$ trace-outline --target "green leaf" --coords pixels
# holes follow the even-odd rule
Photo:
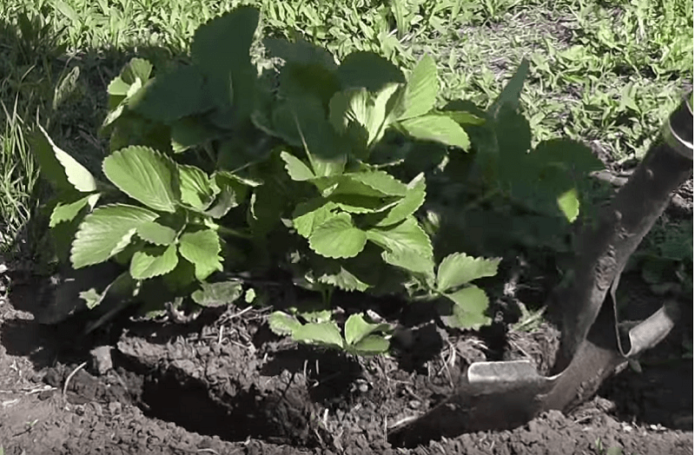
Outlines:
[[[317,299],[308,299],[300,302],[297,306],[290,308],[290,311],[294,314],[299,316],[307,322],[312,323],[319,323],[330,322],[332,318],[333,310],[329,308],[325,301]]]
[[[337,271],[329,270],[324,271],[320,270],[317,279],[321,283],[333,286],[345,291],[350,292],[355,291],[364,292],[371,287],[371,285],[363,281],[347,269],[341,266],[339,266]]]
[[[232,68],[236,63],[245,61],[243,57],[248,57],[254,34],[258,26],[259,12],[257,8],[244,6],[235,9],[211,20],[197,29],[191,45],[191,53],[194,59],[202,65],[207,72],[214,72],[219,67]],[[220,44],[225,42],[225,58],[220,58]]]
[[[385,227],[402,221],[412,215],[421,207],[425,200],[426,194],[426,186],[424,174],[418,174],[408,185],[408,189],[404,198],[399,201],[394,207],[390,209],[386,216],[379,220],[375,225],[379,227]]]
[[[49,227],[53,228],[59,224],[65,222],[69,222],[75,219],[80,212],[89,204],[90,210],[96,205],[100,197],[100,193],[93,193],[79,198],[71,202],[63,201],[59,202],[52,211],[49,223]]]
[[[345,324],[345,340],[350,345],[354,345],[365,339],[368,336],[376,332],[385,332],[390,330],[392,328],[387,324],[380,324],[370,323],[365,320],[362,313],[350,315]]]
[[[85,303],[88,309],[93,309],[104,301],[108,297],[112,297],[123,300],[133,297],[136,289],[136,283],[131,276],[129,272],[123,272],[100,293],[96,289],[92,288],[87,291],[80,292],[80,298],[85,301]]]
[[[266,184],[255,189],[251,196],[250,201],[249,213],[250,217],[249,223],[256,236],[263,237],[273,230],[283,219],[290,195],[285,192],[282,186],[278,185],[270,185]]]
[[[491,319],[484,314],[489,304],[489,299],[483,290],[475,286],[469,286],[450,294],[444,294],[453,304],[453,314],[450,316],[441,317],[447,326],[456,328],[477,330],[491,323]]]
[[[199,117],[185,117],[173,122],[171,126],[171,136],[172,150],[176,153],[181,153],[193,147],[207,143],[220,136],[221,134],[219,130],[205,123]]]
[[[123,250],[130,242],[138,227],[143,224],[155,220],[159,215],[149,210],[139,207],[122,204],[117,204],[100,207],[87,215],[80,225],[71,249],[71,261],[75,269],[103,262]]]
[[[444,258],[439,266],[437,274],[437,288],[439,292],[444,292],[484,277],[491,277],[497,274],[499,264],[502,259],[492,259],[476,258],[469,256],[464,253],[454,253]]]
[[[233,187],[229,185],[222,184],[220,193],[210,207],[202,213],[215,219],[223,218],[232,208],[239,206],[239,196],[235,191]]]
[[[36,135],[33,149],[40,166],[42,174],[48,180],[58,189],[74,189],[85,194],[97,191],[97,182],[90,172],[70,155],[61,149],[55,144],[42,126],[37,123],[37,126],[41,133],[41,136]]]
[[[340,132],[345,132],[352,122],[360,125],[366,133],[367,142],[368,146],[380,139],[383,134],[387,111],[387,104],[399,86],[395,84],[388,84],[378,94],[373,95],[363,88],[348,90],[336,93],[330,101],[330,119],[333,126]]]
[[[327,104],[335,92],[340,89],[340,85],[334,71],[325,67],[319,63],[299,64],[295,63],[286,63],[280,71],[280,87],[279,94],[284,98],[294,98],[301,100],[313,97],[319,100],[324,104]]]
[[[86,291],[81,291],[78,296],[84,301],[88,309],[92,309],[99,305],[103,299],[103,295],[93,288]]]
[[[201,283],[201,288],[192,293],[192,299],[198,304],[205,307],[217,307],[231,304],[237,300],[243,293],[243,288],[241,283],[237,281],[224,281],[226,282],[206,283]]]
[[[285,151],[280,153],[280,155],[285,164],[285,169],[292,180],[297,181],[305,181],[313,179],[316,177],[311,169],[303,161],[291,154]]]
[[[557,199],[558,206],[569,222],[572,223],[577,219],[579,213],[580,205],[578,194],[576,188],[572,188],[559,196]]]
[[[211,20],[196,30],[191,45],[191,56],[207,77],[208,95],[221,109],[229,109],[232,105],[240,118],[248,116],[253,110],[256,94],[256,82],[257,76],[256,67],[251,63],[250,48],[259,22],[259,9],[251,7],[242,6]],[[223,55],[220,54],[220,45],[224,46]]]
[[[408,79],[405,92],[403,99],[403,110],[397,119],[402,121],[427,114],[434,108],[439,87],[437,76],[437,70],[435,61],[430,55],[424,55],[412,71]]]
[[[328,69],[334,70],[337,66],[331,53],[324,49],[305,40],[300,38],[293,42],[284,39],[272,38],[264,38],[263,44],[272,56],[282,59],[287,63],[310,64],[318,64]]]
[[[203,76],[197,66],[182,66],[171,72],[158,76],[147,84],[134,96],[129,99],[128,104],[131,109],[146,118],[168,124],[185,117],[205,111],[207,107],[203,100]]]
[[[347,348],[348,351],[355,355],[366,356],[383,354],[389,350],[390,345],[389,341],[382,336],[376,335],[371,335],[366,337],[357,343]]]
[[[445,115],[446,115],[460,125],[470,125],[479,126],[485,124],[485,119],[482,118],[470,112],[464,111],[444,111],[439,113]]]
[[[367,240],[367,236],[365,232],[355,227],[350,216],[344,212],[330,217],[314,229],[309,239],[309,243],[312,250],[325,257],[334,258],[346,258],[353,257],[360,253],[364,248]]]
[[[138,146],[131,146],[113,153],[103,160],[103,170],[108,179],[122,191],[132,198],[154,210],[172,213],[176,210],[178,198],[176,176],[174,165],[170,160],[151,148]]]
[[[499,173],[499,179],[508,182],[518,182],[528,185],[530,176],[535,176],[538,171],[537,161],[533,159],[533,154],[527,153],[531,147],[531,131],[529,122],[523,115],[513,110],[508,106],[503,106],[498,113],[497,121],[493,124],[495,131],[497,146]]]
[[[368,171],[356,173],[346,174],[337,180],[339,183],[331,193],[331,195],[340,195],[340,194],[365,196],[372,197],[384,197],[389,196],[402,197],[406,195],[408,189],[407,185],[398,180],[385,171]]]
[[[133,84],[139,79],[143,84],[149,80],[153,68],[150,62],[141,58],[133,58],[123,68],[119,76],[122,81],[129,85]]]
[[[309,160],[315,176],[320,177],[328,177],[342,174],[347,160],[344,144],[337,132],[326,117],[324,109],[319,100],[314,98],[306,99],[292,99],[288,101],[292,124],[293,132],[297,132]]]
[[[332,55],[326,50],[316,45],[310,43],[300,38],[293,42],[282,39],[269,38],[262,41],[272,56],[280,58],[285,62],[279,76],[280,88],[279,92],[282,97],[295,97],[299,98],[316,97],[327,103],[333,93],[339,89],[339,82],[335,72],[337,66]]]
[[[216,271],[222,271],[222,259],[219,255],[221,249],[218,234],[210,228],[193,232],[186,232],[179,238],[179,250],[180,254],[194,265],[196,278],[200,281],[204,281],[211,274]]]
[[[164,246],[171,245],[175,240],[177,236],[177,231],[171,227],[163,224],[157,221],[153,221],[144,223],[137,227],[136,233],[139,237],[147,242],[160,246]]]
[[[210,179],[206,173],[200,169],[194,166],[178,164],[177,167],[181,201],[196,210],[203,211],[207,209],[213,202],[217,193],[213,187]]]
[[[119,106],[122,101],[126,98],[129,92],[131,85],[125,82],[121,77],[122,76],[117,76],[110,82],[107,88],[107,92],[110,96],[109,103],[112,113],[115,108]]]
[[[338,69],[338,76],[344,88],[359,88],[363,87],[372,92],[377,92],[386,85],[392,83],[404,83],[405,79],[401,70],[383,57],[377,54],[370,52],[358,51],[350,54],[344,58]]]
[[[434,279],[434,261],[432,257],[424,256],[418,252],[410,251],[384,251],[382,254],[382,258],[386,263],[420,276],[424,277],[428,282],[432,282]]]
[[[433,252],[430,238],[420,226],[415,218],[411,216],[405,219],[402,223],[386,228],[372,228],[367,231],[367,238],[379,246],[390,252],[400,255],[406,255],[415,254],[424,258],[432,258]]]
[[[337,207],[334,203],[326,201],[320,198],[316,198],[309,201],[298,204],[293,213],[293,224],[298,234],[308,239],[314,231],[316,227],[332,216],[330,211]]]
[[[436,114],[431,114],[409,119],[401,122],[402,127],[406,130],[409,135],[418,140],[433,141],[439,142],[449,146],[455,146],[467,151],[470,147],[470,143],[468,135],[458,123],[447,116]]]
[[[294,317],[280,311],[275,311],[268,317],[268,321],[271,331],[277,335],[282,336],[287,335],[291,335],[298,329],[302,327],[302,324]]]
[[[147,247],[135,252],[132,258],[130,266],[130,273],[133,278],[137,280],[144,280],[164,275],[174,270],[178,263],[178,258],[176,245],[172,244],[167,247],[161,246],[157,246]]]
[[[293,331],[292,337],[295,341],[307,343],[316,344],[339,349],[343,349],[344,345],[343,339],[337,326],[331,322],[326,322],[322,323],[309,323],[301,326]]]
[[[339,194],[330,196],[330,201],[334,203],[337,207],[346,212],[357,214],[371,214],[383,212],[396,205],[397,201],[389,200],[385,201],[379,198],[367,196],[344,194]]]
[[[180,292],[191,293],[191,285],[196,282],[195,269],[194,265],[183,257],[179,257],[178,263],[174,270],[162,277],[162,278],[167,290],[174,292]]]
[[[493,118],[497,118],[501,108],[505,105],[509,106],[513,109],[517,109],[520,96],[529,68],[529,60],[523,59],[519,67],[507,84],[498,97],[488,109],[487,113]]]
[[[230,210],[246,200],[250,187],[255,187],[261,184],[240,177],[225,171],[217,171],[213,176],[213,180],[215,184],[221,191],[209,209],[203,213],[214,218],[220,218],[226,215]]]
[[[134,113],[126,112],[113,127],[102,127],[102,134],[106,135],[110,134],[109,141],[109,148],[111,152],[133,145],[150,147],[168,153],[171,148],[170,132],[168,126],[161,123],[149,121]]]
[[[77,13],[70,5],[61,0],[54,0],[53,4],[56,10],[60,11],[63,15],[71,21],[73,26],[77,26],[78,27],[82,25],[82,21],[81,17]],[[30,39],[28,36],[23,39]]]
[[[64,76],[55,89],[52,104],[52,108],[55,112],[76,90],[80,72],[80,66],[75,66],[68,74]]]
[[[587,146],[576,141],[565,139],[554,139],[541,142],[538,144],[530,155],[539,165],[558,165],[570,172],[574,178],[581,177],[595,171],[603,170],[605,166],[601,160],[595,156],[591,149]]]

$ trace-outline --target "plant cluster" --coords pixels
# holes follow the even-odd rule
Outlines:
[[[229,304],[242,296],[251,303],[261,294],[246,277],[270,276],[276,271],[291,275],[293,284],[317,293],[327,309],[309,312],[296,308],[272,314],[271,327],[298,340],[372,355],[387,350],[390,328],[374,315],[350,314],[342,335],[329,304],[335,289],[437,302],[446,326],[473,330],[490,323],[488,295],[473,282],[496,275],[501,258],[456,248],[458,235],[448,227],[470,226],[475,209],[487,208],[516,222],[514,226],[490,226],[514,232],[533,220],[561,231],[578,217],[580,201],[578,189],[584,176],[602,166],[587,147],[569,140],[545,140],[532,149],[529,123],[518,110],[518,99],[528,67],[525,61],[494,104],[485,112],[461,100],[438,107],[439,82],[434,60],[425,54],[408,75],[378,54],[355,51],[338,64],[329,52],[300,40],[267,39],[262,43],[270,56],[283,62],[278,71],[259,71],[250,55],[259,18],[257,9],[243,6],[203,24],[195,33],[190,48],[190,62],[156,73],[148,61],[134,57],[108,86],[109,110],[100,132],[109,138],[110,148],[99,175],[93,175],[70,154],[60,149],[42,128],[34,146],[43,174],[58,192],[51,206],[50,222],[59,256],[77,270],[113,260],[123,266],[123,273],[104,289],[87,289],[81,295],[91,309],[110,297],[142,303],[145,314],[156,315],[172,302],[208,307]],[[536,233],[522,232],[525,241],[542,241],[546,234],[534,227]]]

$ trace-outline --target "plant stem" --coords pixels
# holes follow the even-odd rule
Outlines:
[[[219,225],[217,227],[218,232],[222,235],[228,236],[245,239],[250,239],[254,236],[244,233],[238,230]]]
[[[484,202],[499,194],[501,191],[498,186],[494,188],[490,189],[478,198],[470,202],[464,206],[464,211],[468,211],[473,209],[477,207]]]

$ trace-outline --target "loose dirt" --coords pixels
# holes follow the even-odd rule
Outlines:
[[[81,321],[73,319],[56,326],[41,326],[32,319],[37,283],[14,288],[9,301],[0,305],[0,445],[6,455],[35,454],[398,454],[602,454],[612,447],[622,447],[622,454],[692,454],[692,361],[681,359],[683,333],[693,328],[689,322],[677,327],[667,340],[642,360],[642,374],[628,368],[607,383],[596,398],[568,416],[554,411],[512,431],[472,433],[453,439],[440,439],[410,450],[391,446],[386,435],[390,428],[422,414],[449,394],[464,368],[473,361],[494,357],[512,358],[524,352],[539,361],[545,356],[535,350],[557,334],[546,324],[532,335],[516,333],[504,340],[504,353],[492,353],[493,340],[466,335],[451,338],[431,324],[421,324],[395,357],[359,360],[339,354],[301,347],[273,336],[265,323],[265,312],[230,308],[222,313],[211,313],[188,325],[139,323],[121,329],[118,324],[89,336],[81,336]]]

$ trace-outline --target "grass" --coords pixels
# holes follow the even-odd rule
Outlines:
[[[37,170],[27,149],[35,118],[50,126],[49,131],[65,149],[78,150],[85,159],[95,165],[106,147],[94,134],[105,112],[105,86],[131,55],[140,54],[157,63],[184,52],[197,25],[240,4],[258,4],[263,9],[263,25],[267,35],[291,37],[301,35],[328,48],[339,58],[357,49],[379,52],[406,68],[425,52],[437,58],[446,97],[468,99],[484,106],[489,104],[524,56],[531,61],[531,77],[521,100],[538,140],[564,135],[589,143],[606,161],[617,165],[642,157],[660,125],[693,82],[693,0],[393,0],[381,2],[362,0],[336,0],[332,2],[249,0],[5,0],[0,6],[0,99],[5,107],[0,112],[0,176],[2,180],[0,208],[0,248],[11,246],[36,211]]]

